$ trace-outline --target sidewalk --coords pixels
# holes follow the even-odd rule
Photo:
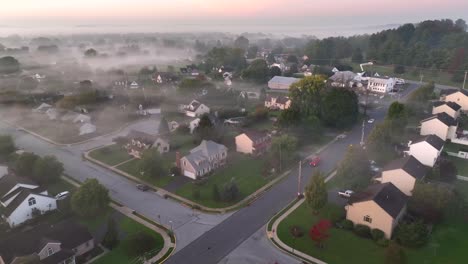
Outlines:
[[[291,207],[274,221],[270,232],[267,228],[267,236],[274,245],[284,252],[296,258],[300,257],[301,258],[312,262],[318,264],[325,264],[327,263],[295,249],[287,245],[281,241],[277,234],[278,227],[280,223],[300,206],[305,202],[305,198],[298,201]],[[325,180],[326,183],[333,178],[337,174],[335,169]],[[268,229],[268,224],[267,227]]]

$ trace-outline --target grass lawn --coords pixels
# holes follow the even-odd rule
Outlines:
[[[468,176],[468,160],[466,159],[459,158],[450,156],[447,157],[451,160],[452,160],[457,168],[458,172],[458,175],[467,176]]]
[[[75,189],[76,187],[67,181],[63,179],[60,179],[58,182],[51,184],[48,185],[47,188],[49,195],[55,196],[56,195],[59,193],[66,191],[71,191]]]
[[[126,236],[142,232],[149,234],[155,238],[157,242],[157,247],[152,251],[150,255],[154,256],[163,248],[164,242],[162,236],[150,229],[131,219],[127,217],[123,217],[119,223],[118,226],[121,232],[125,233]],[[132,263],[143,263],[140,261],[136,261],[136,258],[128,256],[125,251],[121,243],[119,246],[100,258],[92,263],[97,264]]]
[[[97,149],[89,153],[90,157],[91,157],[102,162],[111,166],[114,166],[127,160],[131,159],[127,152],[118,145],[114,144],[115,145],[105,146],[107,147]]]
[[[134,159],[130,161],[122,164],[117,167],[116,168],[136,177],[149,182],[150,183],[158,187],[163,187],[173,180],[173,177],[172,177],[168,175],[163,175],[160,177],[156,178],[148,177],[141,176],[138,166],[139,159]]]
[[[372,264],[379,263],[383,263],[384,255],[384,250],[369,239],[364,239],[356,236],[353,232],[341,229],[331,228],[329,232],[330,237],[325,243],[325,249],[317,248],[309,237],[308,232],[313,225],[322,219],[328,219],[331,212],[341,209],[331,205],[327,205],[318,215],[314,215],[308,206],[304,203],[279,224],[277,232],[278,236],[284,243],[305,253],[324,261],[328,263],[358,263],[363,264],[367,263]],[[303,237],[294,240],[289,231],[290,226],[295,225],[302,227],[305,233]]]
[[[212,175],[208,176],[208,181],[201,185],[197,185],[193,183],[187,183],[176,191],[176,194],[209,207],[225,207],[236,203],[257,190],[271,180],[263,177],[262,174],[262,169],[263,163],[262,159],[255,159],[251,157],[235,153],[230,153],[229,162],[226,167],[218,170]],[[216,184],[221,192],[224,185],[232,180],[230,179],[234,179],[239,189],[240,194],[237,200],[232,202],[213,201],[212,195],[213,185]],[[200,199],[194,199],[192,194],[194,189],[198,189],[200,192]]]

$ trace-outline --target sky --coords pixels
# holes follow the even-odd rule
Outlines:
[[[1,0],[0,9],[0,26],[32,25],[37,26],[66,25],[121,25],[163,23],[191,24],[196,23],[205,25],[216,24],[244,25],[248,24],[295,25],[331,26],[342,25],[379,25],[421,21],[427,19],[449,18],[453,19],[462,18],[468,20],[468,0],[337,0],[333,1],[327,0]]]

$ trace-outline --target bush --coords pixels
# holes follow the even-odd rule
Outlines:
[[[420,247],[424,245],[427,241],[429,236],[427,226],[421,221],[417,221],[410,223],[401,223],[398,227],[396,231],[396,238],[397,242],[404,246],[409,247]]]
[[[388,246],[390,242],[391,241],[385,238],[381,238],[382,239],[378,239],[376,242],[376,244],[382,247],[388,247]]]
[[[300,226],[294,225],[292,226],[290,226],[289,231],[292,236],[296,238],[299,238],[303,236],[305,232],[304,231]]]
[[[328,217],[331,222],[335,224],[340,222],[344,219],[345,215],[345,210],[344,212],[343,208],[337,208],[333,207],[331,211],[330,210],[329,215]]]
[[[141,255],[151,250],[155,249],[157,243],[156,239],[152,236],[146,233],[142,232],[141,232],[136,233],[136,234],[128,236],[123,242],[123,247],[126,252],[129,256],[134,257]]]
[[[361,237],[368,238],[370,237],[370,227],[365,225],[360,224],[356,224],[354,228],[354,232],[359,236]]]
[[[385,235],[383,231],[379,229],[375,228],[377,229],[372,229],[371,232],[371,236],[374,241],[377,241],[385,237],[383,236]]]
[[[351,221],[347,219],[345,219],[341,221],[341,224],[344,229],[348,230],[352,230],[354,227],[354,223]]]

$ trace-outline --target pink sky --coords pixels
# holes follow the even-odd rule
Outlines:
[[[374,16],[380,14],[386,16],[429,17],[425,18],[459,16],[463,14],[463,10],[468,10],[468,0],[462,0],[374,0],[337,0],[333,1],[327,0],[3,0],[0,9],[0,21],[39,20],[46,20],[55,19],[80,21],[78,20],[92,19],[106,21],[138,20],[149,19],[153,20],[192,19],[198,19],[203,20],[228,18],[232,19],[255,18],[274,18],[279,16],[289,18],[298,16],[303,17],[329,17],[352,16]]]

